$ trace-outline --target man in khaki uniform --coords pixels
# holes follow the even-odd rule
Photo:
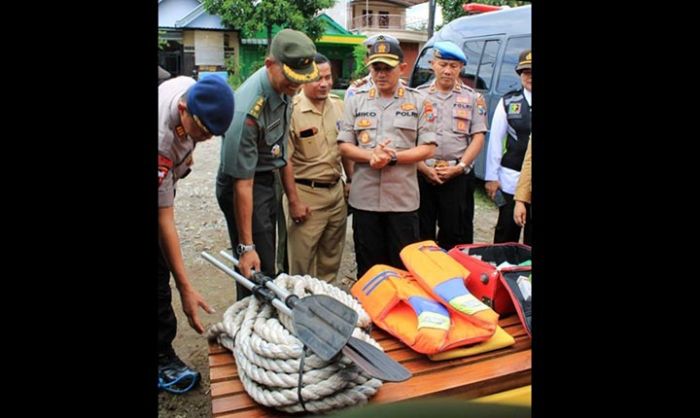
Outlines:
[[[403,53],[397,43],[379,37],[371,49],[368,63],[374,85],[361,88],[345,102],[345,111],[338,140],[342,154],[355,162],[352,187],[349,196],[349,203],[353,209],[354,242],[358,267],[357,278],[361,277],[374,264],[381,263],[403,268],[398,252],[405,246],[419,239],[418,220],[419,194],[416,169],[416,163],[432,157],[435,146],[435,127],[431,104],[423,99],[415,89],[398,84],[401,72],[407,65],[403,60]]]
[[[483,146],[485,139],[487,110],[483,96],[461,82],[459,75],[462,68],[466,63],[466,57],[457,45],[448,41],[435,42],[433,51],[434,55],[431,64],[435,79],[417,88],[426,95],[434,107],[436,119],[438,147],[434,157],[418,164],[420,195],[419,221],[421,240],[435,240],[443,249],[450,249],[457,244],[473,243],[474,186],[475,180],[472,171],[475,160]],[[436,240],[436,221],[439,228]]]
[[[293,98],[294,106],[290,125],[289,158],[284,179],[290,182],[285,189],[291,191],[284,196],[284,206],[287,226],[287,242],[291,274],[307,274],[329,282],[334,280],[339,269],[345,240],[347,209],[341,177],[343,172],[340,153],[336,140],[343,109],[343,102],[339,97],[330,93],[333,82],[330,65],[326,57],[317,53],[314,59],[319,71],[319,80],[304,85],[301,92]],[[349,172],[350,160],[344,159],[343,163]]]

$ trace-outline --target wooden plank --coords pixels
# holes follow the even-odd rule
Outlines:
[[[216,398],[240,393],[244,391],[242,384],[238,378],[233,380],[229,380],[213,383],[211,385],[211,394],[212,398]]]
[[[227,379],[237,378],[237,370],[235,364],[231,364],[233,365],[229,365],[223,366],[210,368],[210,379],[212,383],[220,381]]]
[[[209,354],[209,366],[212,367],[234,364],[235,362],[233,355],[227,351],[222,353],[216,354]]]
[[[439,373],[418,375],[404,382],[396,383],[385,383],[379,391],[372,399],[371,403],[383,403],[420,398],[428,396],[448,396],[458,393],[465,394],[469,397],[481,396],[499,391],[500,387],[486,388],[487,384],[497,382],[502,384],[512,380],[520,379],[515,387],[524,386],[519,381],[531,379],[531,351],[524,351],[509,355],[507,363],[493,358],[477,364],[449,368]]]
[[[370,403],[382,403],[439,396],[453,396],[466,399],[470,399],[520,387],[531,384],[531,341],[522,326],[516,314],[500,319],[499,325],[515,338],[516,342],[513,346],[473,356],[441,361],[431,361],[424,355],[413,351],[397,339],[381,329],[375,328],[371,334],[382,346],[391,357],[400,362],[414,374],[413,378],[401,383],[385,383]],[[298,417],[258,405],[244,390],[238,378],[234,358],[228,350],[215,342],[209,342],[209,357],[211,384],[212,411],[215,418]]]

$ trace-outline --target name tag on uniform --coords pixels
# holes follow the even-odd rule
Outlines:
[[[315,127],[310,127],[312,128],[305,129],[301,131],[300,132],[299,134],[300,138],[307,138],[315,135],[318,131],[319,130]]]
[[[278,119],[274,121],[269,125],[266,128],[268,131],[273,129],[279,125],[281,121],[281,119]]]

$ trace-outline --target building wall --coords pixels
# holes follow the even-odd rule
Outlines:
[[[412,69],[415,64],[419,51],[419,47],[418,43],[408,42],[403,42],[403,40],[400,44],[404,55],[404,61],[408,64],[405,70],[403,71],[401,76],[407,80],[410,76]]]

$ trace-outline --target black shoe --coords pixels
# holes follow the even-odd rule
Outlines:
[[[174,354],[159,357],[158,376],[158,388],[172,393],[179,394],[185,393],[195,387],[201,381],[201,376],[199,372],[189,367],[185,364]]]

